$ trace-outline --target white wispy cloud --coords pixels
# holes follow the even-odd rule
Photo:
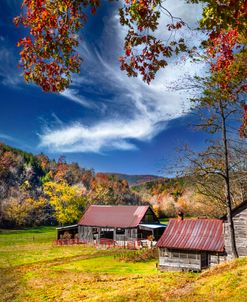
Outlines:
[[[7,47],[2,46],[0,50],[0,75],[2,84],[16,88],[23,80],[21,76],[20,75],[20,70],[17,68],[18,62],[12,50],[7,48]]]
[[[91,101],[85,99],[82,95],[79,94],[79,90],[75,89],[71,89],[69,88],[59,94],[66,98],[67,98],[85,107],[92,108],[93,106],[93,102],[89,102]]]
[[[1,133],[0,134],[0,139],[8,140],[10,141],[14,141],[16,140],[12,137],[8,135]]]
[[[117,15],[113,14],[105,23],[105,27],[97,48],[81,42],[80,51],[81,55],[85,58],[80,75],[73,78],[73,87],[62,94],[83,106],[96,106],[93,100],[93,95],[102,100],[101,105],[104,109],[100,119],[94,119],[86,124],[82,121],[75,121],[65,125],[46,127],[40,135],[40,145],[56,152],[102,152],[115,149],[122,150],[136,149],[136,141],[148,141],[167,127],[169,121],[184,116],[190,109],[190,103],[187,99],[188,95],[181,96],[176,90],[170,91],[166,88],[172,82],[189,74],[199,73],[203,66],[199,64],[193,65],[188,61],[178,63],[174,62],[165,69],[159,72],[155,80],[149,85],[145,84],[141,78],[129,78],[120,70],[118,60],[123,42],[124,30],[119,24]],[[185,7],[175,14],[189,19],[191,15],[200,11],[198,7],[194,8],[195,13],[190,6],[186,11]],[[178,1],[168,1],[175,11],[179,8]],[[82,87],[84,92],[92,96],[90,100],[83,96]],[[160,37],[165,39],[167,35],[160,30]],[[193,35],[193,33],[184,31],[182,35]],[[167,20],[162,20],[160,27],[166,24]],[[200,37],[193,37],[195,43],[199,41]],[[105,95],[111,95],[108,99]]]

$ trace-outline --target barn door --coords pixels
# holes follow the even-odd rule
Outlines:
[[[208,259],[208,253],[206,252],[201,252],[201,268],[204,269],[202,268],[207,268],[209,266]]]

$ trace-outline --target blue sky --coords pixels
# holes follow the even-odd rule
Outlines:
[[[27,85],[20,76],[21,70],[17,68],[19,58],[16,43],[24,34],[24,29],[16,29],[12,23],[13,17],[18,14],[21,1],[17,0],[5,0],[0,2],[0,140],[11,145],[36,154],[42,152],[46,153],[49,157],[56,158],[63,154],[68,161],[76,161],[81,165],[88,168],[93,168],[97,171],[118,172],[133,174],[154,174],[169,175],[163,167],[174,163],[176,156],[176,148],[185,144],[189,144],[195,149],[200,149],[204,142],[205,135],[193,131],[189,125],[193,122],[193,116],[190,112],[191,105],[189,100],[190,94],[170,89],[171,83],[182,79],[189,74],[201,73],[204,69],[203,64],[194,64],[188,61],[184,62],[177,59],[172,59],[170,64],[166,69],[159,72],[154,82],[150,85],[144,84],[140,78],[128,78],[119,68],[118,58],[122,53],[124,30],[118,23],[117,6],[106,2],[93,18],[91,18],[80,36],[81,41],[79,51],[84,60],[80,75],[75,75],[71,86],[61,94],[44,93],[40,88],[33,85]],[[183,18],[193,27],[200,16],[200,6],[186,6],[182,0],[171,1],[167,0],[167,5],[174,14]],[[192,44],[200,42],[201,36],[188,30],[181,33]],[[163,29],[168,19],[163,15],[158,33],[161,39],[166,39],[166,34]]]

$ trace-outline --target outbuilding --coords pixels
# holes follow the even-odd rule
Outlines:
[[[201,271],[202,269],[210,267],[226,260],[226,256],[224,248],[223,225],[223,221],[219,219],[187,219],[183,220],[179,219],[171,219],[166,229],[157,244],[159,251],[159,269],[167,271]]]
[[[106,205],[91,205],[86,211],[79,222],[78,227],[79,239],[88,242],[97,242],[102,238],[120,242],[134,241],[151,238],[157,241],[161,236],[166,226],[167,225],[160,224],[159,220],[153,211],[150,206],[124,206],[120,205],[116,206]]]
[[[74,224],[76,225],[72,225],[60,227],[55,228],[57,229],[57,240],[64,239],[76,239],[78,235],[78,224]]]
[[[247,256],[247,201],[245,201],[234,209],[233,211],[232,209],[232,215],[234,227],[236,244],[238,255],[238,256],[242,257]],[[227,258],[230,259],[232,258],[232,251],[230,245],[229,225],[227,221],[227,217],[225,216],[223,217],[224,223],[224,229],[225,247],[227,254]]]

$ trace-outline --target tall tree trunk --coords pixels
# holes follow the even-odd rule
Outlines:
[[[235,233],[233,220],[232,215],[231,193],[230,186],[229,164],[228,144],[227,139],[226,122],[226,118],[223,106],[221,99],[219,102],[221,114],[222,122],[222,136],[224,151],[225,172],[225,180],[226,198],[227,216],[227,220],[229,229],[230,241],[232,252],[233,259],[234,258],[238,258],[238,254],[236,244]]]

